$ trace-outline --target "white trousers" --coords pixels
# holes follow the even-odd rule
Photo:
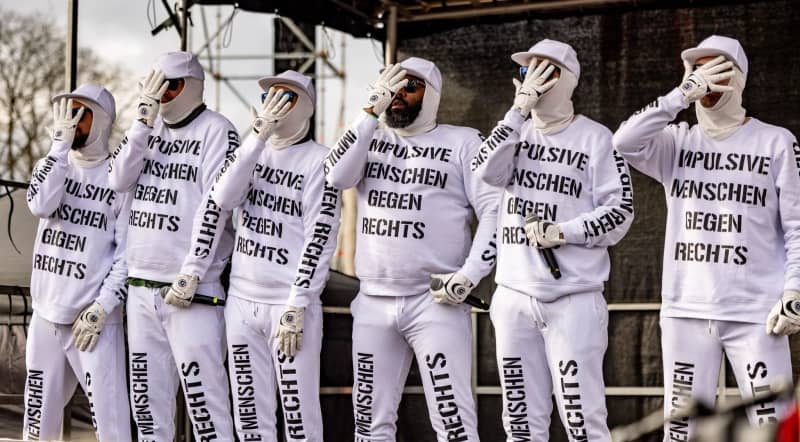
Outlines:
[[[282,406],[286,439],[290,441],[323,441],[323,429],[319,395],[320,355],[322,343],[322,304],[312,304],[304,310],[304,335],[302,347],[293,359],[278,350],[276,333],[285,305],[275,305],[254,302],[240,298],[234,292],[227,298],[225,310],[229,358],[229,366],[236,430],[241,441],[277,441],[276,412],[278,394]]]
[[[400,297],[370,296],[360,292],[351,305],[353,320],[353,359],[354,375],[353,398],[355,418],[355,441],[395,441],[397,410],[414,354],[419,366],[430,419],[438,442],[455,441],[478,441],[476,413],[471,388],[471,322],[468,305],[453,306],[436,304],[428,292],[419,295]]]
[[[490,314],[496,337],[496,354],[503,395],[503,423],[507,441],[523,440],[548,441],[552,405],[551,396],[554,394],[560,417],[570,441],[610,441],[602,368],[608,341],[608,308],[601,292],[568,295],[551,302],[545,302],[499,285],[492,299]]]
[[[792,375],[789,345],[787,336],[776,337],[766,334],[764,324],[686,318],[660,317],[664,371],[664,412],[666,418],[687,405],[691,397],[712,408],[715,402],[722,355],[724,350],[733,370],[742,397],[749,397],[769,391],[769,386],[776,381],[792,381]],[[788,403],[770,401],[758,404],[748,410],[748,418],[753,425],[760,425],[784,417],[789,409]],[[694,434],[694,422],[686,419],[674,419],[664,425],[664,441],[688,441]]]
[[[99,441],[130,441],[130,410],[128,405],[125,372],[124,338],[120,310],[111,313],[92,352],[82,352],[75,348],[71,324],[55,324],[42,318],[34,312],[28,332],[26,347],[27,378],[25,392],[25,412],[23,426],[23,439],[28,440],[55,440],[61,438],[63,411],[79,383],[89,399],[93,425]]]
[[[173,440],[177,390],[180,385],[183,392],[196,441],[234,441],[230,407],[228,381],[224,365],[225,353],[225,340],[223,308],[218,306],[197,305],[181,308],[165,304],[158,289],[130,286],[127,304],[129,355],[130,396],[131,406],[140,441],[168,442]]]

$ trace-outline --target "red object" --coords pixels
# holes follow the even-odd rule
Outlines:
[[[778,442],[796,442],[800,441],[800,414],[796,403],[793,412],[783,421],[779,423],[776,440]]]

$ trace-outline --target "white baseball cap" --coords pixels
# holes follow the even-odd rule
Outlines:
[[[315,99],[316,99],[314,86],[311,77],[299,73],[293,70],[287,70],[276,76],[267,76],[259,79],[258,82],[259,85],[266,93],[273,84],[284,83],[293,86],[300,90],[297,92],[304,92],[310,99],[312,106],[316,105]]]
[[[158,59],[152,68],[160,70],[165,74],[165,79],[175,79],[179,78],[192,77],[200,80],[204,80],[204,73],[203,69],[195,55],[189,52],[181,51],[163,53]]]
[[[698,59],[702,57],[723,55],[729,60],[733,62],[742,72],[746,77],[748,72],[748,61],[746,56],[744,50],[738,40],[729,37],[713,35],[703,40],[697,47],[684,50],[681,54],[682,59],[692,64]]]
[[[87,106],[94,111],[99,109],[105,112],[110,117],[112,124],[116,117],[115,100],[110,92],[102,86],[90,83],[84,83],[77,87],[74,91],[67,93],[62,93],[55,96],[51,99],[51,103],[64,98],[71,98],[81,101],[85,101]]]
[[[558,41],[547,39],[543,39],[530,48],[527,52],[518,52],[511,55],[512,60],[522,66],[529,66],[530,62],[533,57],[544,57],[555,61],[565,67],[577,77],[580,77],[580,65],[575,50],[568,44]]]
[[[432,61],[417,57],[411,57],[400,62],[400,66],[410,74],[423,79],[427,86],[431,86],[441,93],[442,81],[441,73],[437,66]]]

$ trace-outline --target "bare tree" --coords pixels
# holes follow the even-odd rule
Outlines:
[[[55,24],[52,18],[21,14],[0,8],[0,178],[26,181],[36,160],[45,154],[50,145],[48,129],[52,122],[50,99],[54,94],[64,91],[64,31]],[[81,48],[78,55],[79,63],[78,83],[88,81],[101,84],[112,90],[130,76],[121,67],[104,62],[91,49]],[[120,130],[115,126],[116,136],[112,136],[112,141],[119,139]],[[119,107],[123,97],[116,97]]]

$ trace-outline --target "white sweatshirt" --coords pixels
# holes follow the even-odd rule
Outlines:
[[[489,184],[505,188],[499,211],[497,233],[499,243],[496,282],[500,285],[548,302],[568,294],[602,291],[604,282],[608,279],[610,265],[607,247],[616,244],[626,233],[634,218],[632,183],[626,162],[612,147],[610,130],[583,115],[577,115],[570,124],[560,131],[546,135],[535,129],[532,120],[525,121],[518,110],[512,109],[505,115],[482,145],[471,166],[475,174]],[[539,251],[530,245],[525,232],[525,218],[532,211],[542,220],[557,223],[562,230],[567,243],[553,250],[562,274],[560,280],[553,277]]]
[[[715,140],[707,137],[699,126],[690,126],[685,123],[669,124],[680,111],[688,107],[680,91],[675,89],[629,118],[614,135],[614,145],[636,169],[660,182],[664,187],[668,211],[663,262],[661,315],[669,317],[682,317],[760,323],[764,323],[770,309],[781,297],[783,290],[800,290],[800,150],[795,138],[789,131],[752,118],[724,140]]]
[[[135,120],[116,151],[109,171],[111,187],[119,191],[131,191],[133,195],[128,236],[127,259],[130,276],[153,281],[171,283],[179,273],[200,277],[197,293],[212,296],[225,297],[219,279],[233,247],[233,233],[230,218],[224,215],[208,196],[213,181],[226,156],[233,153],[239,144],[239,137],[233,125],[219,113],[207,109],[187,125],[179,128],[167,128],[159,115],[152,129]]]
[[[469,162],[481,144],[480,134],[475,129],[441,124],[431,131],[403,138],[390,129],[376,129],[379,121],[367,113],[363,113],[331,150],[325,161],[325,171],[328,182],[340,189],[356,186],[358,201],[356,271],[363,293],[381,296],[407,296],[420,294],[428,291],[432,273],[449,273],[459,271],[476,285],[490,271],[497,257],[494,236],[499,190],[485,184],[470,173]],[[470,229],[473,213],[477,214],[479,224],[473,241]]]
[[[335,249],[339,226],[340,192],[326,183],[322,168],[323,160],[328,151],[327,147],[308,141],[277,150],[255,136],[250,136],[222,168],[211,193],[212,199],[225,211],[236,209],[236,234],[230,281],[230,295],[257,302],[303,307],[321,302],[319,298],[327,280],[330,259]]]
[[[98,302],[109,315],[108,322],[121,322],[121,308],[117,308],[127,297],[125,250],[128,214],[130,207],[130,194],[122,194],[114,191],[108,186],[107,160],[92,168],[77,167],[68,158],[69,149],[61,150],[54,149],[36,164],[27,194],[28,204],[32,214],[40,218],[33,253],[31,292],[34,310],[43,318],[53,323],[64,324],[73,323],[79,313],[94,302]]]

